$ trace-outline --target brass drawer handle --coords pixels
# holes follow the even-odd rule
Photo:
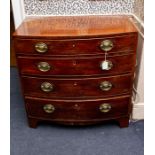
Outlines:
[[[101,90],[103,91],[107,91],[111,90],[112,86],[112,84],[108,81],[103,81],[105,82],[101,82],[100,87]]]
[[[112,51],[113,46],[114,46],[112,41],[110,40],[105,40],[101,42],[100,46],[101,50],[105,51],[106,52],[110,51],[111,49]]]
[[[54,87],[53,84],[52,84],[48,82],[43,82],[41,85],[41,87],[42,91],[46,92],[50,92],[53,91]]]
[[[47,113],[53,113],[55,111],[55,107],[51,104],[47,104],[43,106],[43,110]]]
[[[38,42],[35,46],[35,50],[39,53],[43,53],[47,52],[48,48],[48,47],[45,43],[41,42],[39,44]]]
[[[103,103],[105,104],[101,104],[99,108],[100,111],[104,113],[106,113],[110,111],[111,109],[111,105],[107,103]]]
[[[51,66],[46,62],[39,62],[37,67],[38,67],[39,70],[43,72],[46,72],[50,70]]]
[[[111,70],[113,66],[113,63],[111,61],[107,60],[106,61],[102,61],[100,65],[101,69],[104,70]]]

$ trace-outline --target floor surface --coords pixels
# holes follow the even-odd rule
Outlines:
[[[109,123],[101,125],[84,127],[71,127],[61,126],[49,124],[41,124],[35,129],[29,128],[27,122],[24,106],[24,104],[21,93],[20,88],[19,80],[16,68],[11,68],[11,151],[10,155],[144,155],[144,138],[143,134],[144,130],[144,122],[142,121],[135,122],[131,122],[129,127],[121,129],[115,124]]]

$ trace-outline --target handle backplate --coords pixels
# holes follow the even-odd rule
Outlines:
[[[101,112],[106,113],[110,111],[111,109],[111,105],[107,103],[104,103],[100,105],[99,109]]]
[[[51,104],[47,104],[43,106],[43,110],[47,113],[53,113],[55,111],[55,107]]]
[[[47,62],[39,62],[37,66],[40,71],[45,72],[49,71],[51,67]]]
[[[113,46],[114,46],[112,41],[110,40],[103,40],[100,45],[101,50],[105,51],[106,52],[110,51],[111,49],[112,51]]]
[[[52,84],[48,82],[43,82],[41,85],[41,90],[45,92],[49,92],[53,91],[54,87],[53,84]]]
[[[35,50],[39,53],[43,53],[47,52],[48,48],[48,47],[45,43],[41,42],[37,43],[35,46]]]
[[[100,89],[103,91],[107,91],[111,90],[112,86],[112,84],[108,81],[104,81],[100,83]]]

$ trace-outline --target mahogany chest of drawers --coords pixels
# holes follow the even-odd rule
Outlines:
[[[26,18],[14,34],[14,46],[16,53],[17,61],[21,83],[29,125],[31,127],[36,127],[39,121],[49,121],[61,124],[72,125],[86,125],[90,124],[101,123],[106,120],[115,120],[119,123],[120,127],[127,127],[132,109],[131,96],[132,98],[132,88],[135,68],[137,41],[138,34],[136,29],[127,16],[79,16],[75,17],[44,17]]]

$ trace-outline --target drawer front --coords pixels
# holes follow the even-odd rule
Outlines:
[[[34,98],[29,98],[29,97],[25,99],[27,111],[29,116],[31,116],[39,118],[58,120],[62,121],[63,120],[67,119],[68,121],[71,120],[76,120],[74,121],[81,120],[104,119],[114,117],[116,117],[114,118],[121,116],[130,114],[129,113],[131,108],[130,97],[128,96],[122,96],[124,97],[120,97],[108,99],[104,99],[88,101],[84,100],[71,100],[73,101],[67,100],[62,101],[60,100],[58,101]]]
[[[59,79],[53,78],[38,78],[26,77],[22,77],[22,80],[24,88],[24,93],[26,96],[30,96],[48,98],[95,98],[102,97],[113,96],[125,93],[129,93],[131,89],[132,76],[130,74],[126,74],[126,75],[117,76],[100,78],[86,78],[78,79],[80,78],[72,79],[67,79],[63,78]]]
[[[78,76],[76,75],[83,76],[104,75],[111,75],[124,73],[131,72],[134,70],[135,56],[134,54],[128,54],[130,55],[126,55],[111,57],[107,57],[107,58],[109,62],[109,70],[105,70],[105,69],[100,66],[102,66],[104,61],[104,57],[89,57],[69,58],[51,58],[45,57],[47,58],[37,57],[18,57],[18,62],[20,70],[21,73],[27,75],[48,76]]]
[[[109,53],[114,52],[123,51],[127,51],[136,50],[137,39],[137,35],[128,35],[124,36],[111,38],[89,39],[69,40],[51,40],[31,39],[19,40],[17,38],[14,42],[15,48],[17,53],[20,54],[31,54],[50,55],[82,55],[87,54],[91,55],[98,54],[102,54],[106,52],[100,48],[102,44],[103,46],[103,41],[108,40],[109,40],[113,43],[112,44],[106,43],[104,43],[104,45],[106,44],[106,47],[110,47],[107,49],[112,49],[108,51]],[[44,44],[39,44],[42,43]],[[39,51],[38,49],[39,46]],[[105,46],[104,47],[102,46],[104,48]]]

